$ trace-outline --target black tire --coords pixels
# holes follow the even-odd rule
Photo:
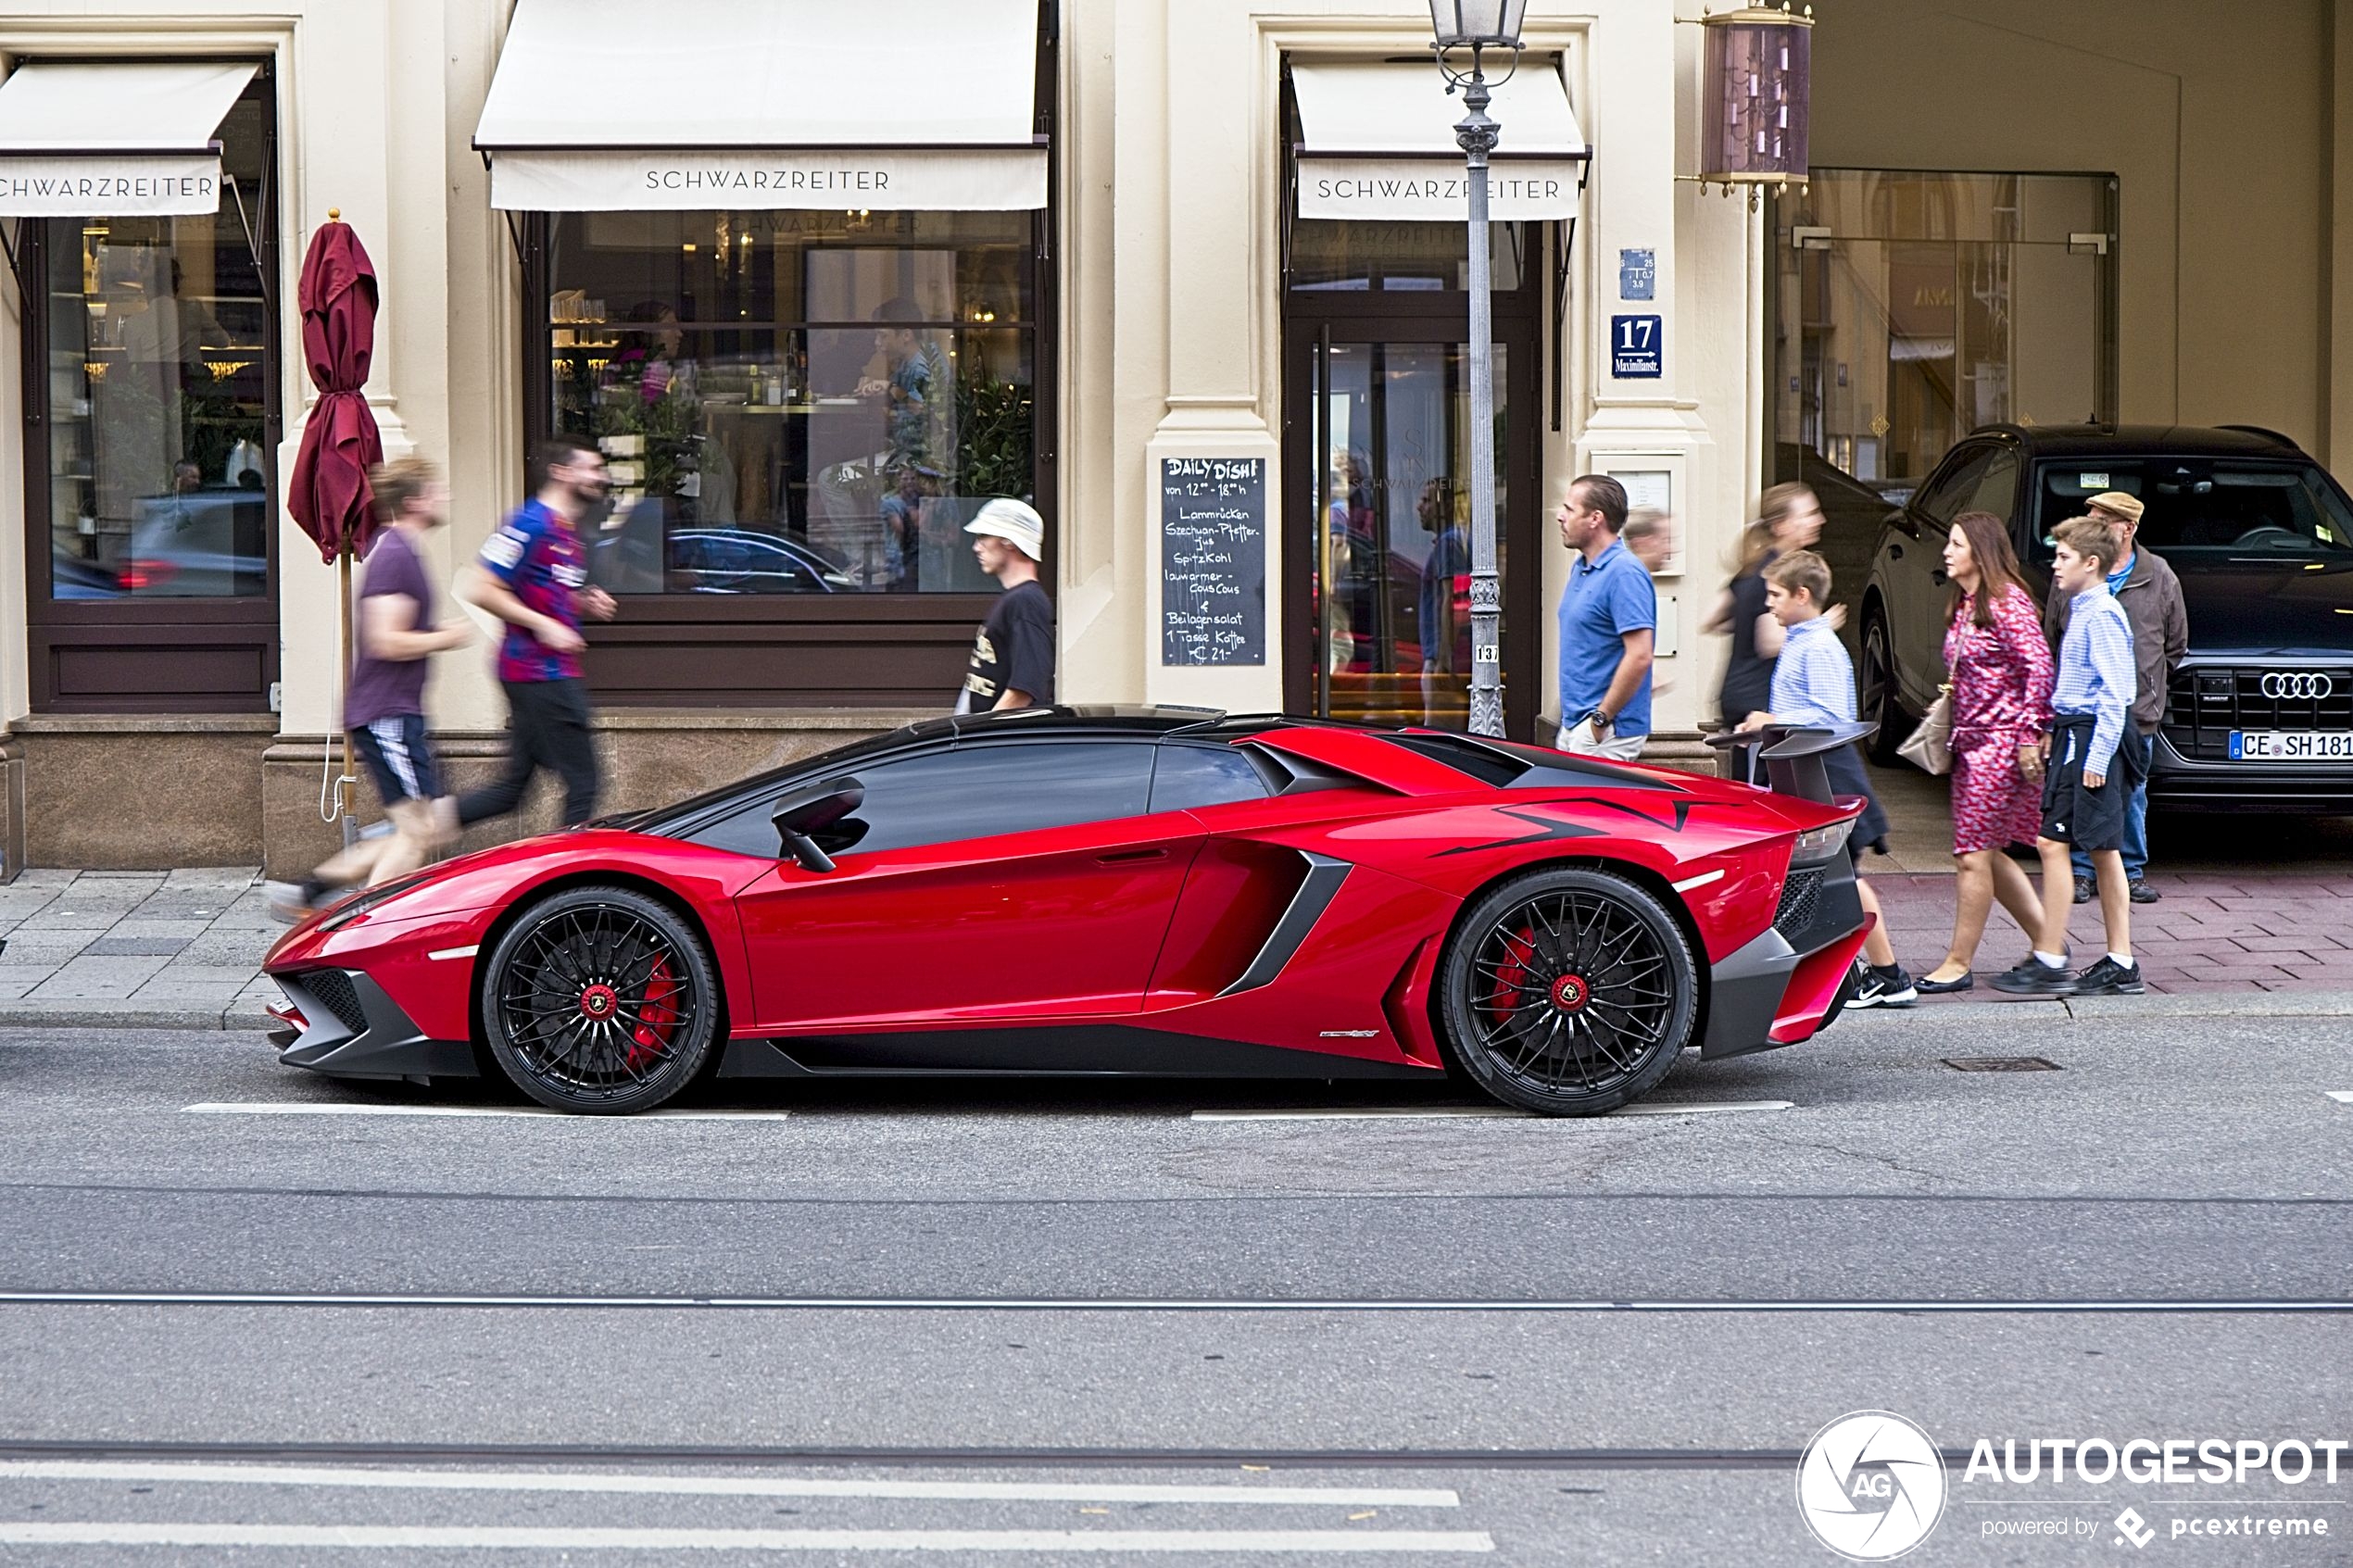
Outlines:
[[[702,942],[687,923],[658,901],[618,886],[568,888],[527,908],[498,940],[483,970],[482,1015],[490,1052],[505,1074],[535,1100],[556,1110],[585,1114],[625,1114],[655,1109],[691,1085],[712,1055],[720,1010],[716,976]]]
[[[1860,641],[1861,655],[1857,674],[1858,702],[1857,714],[1859,721],[1879,725],[1866,746],[1871,759],[1881,764],[1892,764],[1900,760],[1898,749],[1909,734],[1914,721],[1903,711],[1890,635],[1883,615],[1875,608],[1866,615]]]
[[[1598,1116],[1641,1098],[1666,1077],[1694,1029],[1698,986],[1696,960],[1681,928],[1657,897],[1624,877],[1599,871],[1557,867],[1515,878],[1477,899],[1459,921],[1441,970],[1441,1016],[1461,1068],[1486,1092],[1506,1104],[1547,1115]]]

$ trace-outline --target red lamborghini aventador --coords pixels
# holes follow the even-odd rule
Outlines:
[[[700,1078],[949,1073],[1436,1078],[1453,1067],[1503,1102],[1554,1115],[1604,1113],[1654,1088],[1687,1046],[1710,1059],[1803,1041],[1836,1012],[1866,928],[1844,842],[1860,802],[1830,800],[1818,754],[1852,737],[1808,730],[1766,737],[1767,789],[1449,734],[1163,708],[1037,709],[926,721],[672,806],[459,858],[345,898],[287,934],[265,962],[284,994],[278,1041],[286,1063],[337,1076],[424,1080],[502,1073],[537,1101],[569,1111],[621,1113],[658,1107]]]

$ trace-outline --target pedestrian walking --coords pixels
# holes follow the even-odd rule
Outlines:
[[[1638,757],[1650,732],[1656,605],[1652,577],[1619,537],[1628,519],[1628,499],[1622,484],[1611,476],[1588,474],[1573,481],[1555,518],[1564,546],[1576,554],[1559,611],[1560,750],[1630,762]]]
[[[1942,556],[1954,589],[1944,646],[1951,706],[1952,811],[1957,874],[1954,931],[1945,959],[1918,982],[1925,995],[1972,990],[1972,963],[1996,897],[2031,938],[2042,931],[2043,909],[2032,882],[2005,851],[2013,844],[2032,844],[2040,837],[2043,744],[2050,726],[2054,667],[2031,593],[2026,589],[2005,521],[1991,512],[1970,511],[1955,518]]]
[[[2106,492],[2090,497],[2085,514],[2118,530],[2121,558],[2108,573],[2108,585],[2132,627],[2135,662],[2135,697],[2121,744],[2136,752],[2133,791],[2127,802],[2122,856],[2131,902],[2146,904],[2158,901],[2160,894],[2145,883],[2147,783],[2156,734],[2163,719],[2171,677],[2187,650],[2186,610],[2178,577],[2161,556],[2136,548],[2136,537],[2145,505],[2138,497],[2120,492]],[[2057,645],[2068,626],[2070,600],[2054,580],[2043,620],[2049,640]],[[2079,849],[2073,856],[2072,902],[2086,903],[2095,896],[2095,874],[2091,857]]]
[[[586,645],[579,628],[582,619],[610,620],[615,601],[602,589],[587,585],[587,555],[575,525],[580,517],[604,497],[610,483],[603,457],[593,445],[560,439],[539,447],[533,465],[535,493],[494,533],[459,584],[462,598],[506,624],[496,670],[510,707],[510,750],[505,771],[496,781],[461,797],[457,812],[463,824],[513,812],[533,777],[542,767],[557,773],[564,784],[563,822],[573,826],[592,817],[600,784],[590,727],[590,706],[578,656]]]
[[[982,571],[997,579],[1003,591],[978,632],[954,711],[967,713],[1052,705],[1055,686],[1055,628],[1053,605],[1038,580],[1045,529],[1040,514],[1020,500],[999,498],[987,502],[964,531],[976,536],[974,548]]]
[[[291,917],[318,905],[334,889],[383,882],[420,868],[455,841],[457,816],[428,734],[422,696],[431,655],[464,646],[474,635],[461,619],[448,627],[435,627],[434,590],[422,556],[426,534],[448,521],[449,493],[437,469],[422,458],[410,458],[378,466],[371,474],[373,508],[381,526],[366,558],[358,609],[355,656],[346,692],[343,719],[356,754],[366,766],[394,832],[359,839],[313,871],[298,886],[299,909],[282,909]]]
[[[1719,709],[1725,727],[1737,729],[1750,713],[1769,708],[1773,664],[1782,646],[1784,629],[1767,608],[1766,570],[1785,552],[1812,548],[1819,537],[1825,521],[1814,491],[1793,482],[1768,488],[1759,499],[1758,518],[1745,529],[1732,576],[1704,622],[1703,631],[1731,636],[1730,655],[1719,696]],[[1822,612],[1833,631],[1843,629],[1844,607],[1832,605]]]
[[[2108,580],[2123,549],[2120,533],[2110,522],[2079,516],[2057,528],[2054,580],[2070,596],[2068,622],[2059,648],[2039,848],[2044,876],[2042,926],[2030,957],[1994,980],[1994,987],[2011,995],[2092,995],[2139,994],[2145,988],[2130,944],[2130,897],[2122,856],[2132,788],[2145,754],[2125,742],[2137,693],[2133,629]],[[2071,851],[2086,850],[2094,867],[2108,947],[2107,955],[2077,974],[2068,972],[2066,941],[2072,876]]]
[[[1852,663],[1824,608],[1833,584],[1828,562],[1811,550],[1794,550],[1779,558],[1767,571],[1768,608],[1786,632],[1774,663],[1769,709],[1752,711],[1738,728],[1751,731],[1769,725],[1826,726],[1856,722],[1856,688]],[[1888,820],[1872,792],[1859,754],[1851,743],[1824,755],[1823,763],[1834,796],[1862,797],[1866,805],[1845,841],[1861,905],[1874,922],[1865,943],[1862,974],[1848,1007],[1910,1006],[1918,999],[1916,983],[1897,961],[1875,890],[1859,874],[1860,855],[1868,847],[1884,854]]]

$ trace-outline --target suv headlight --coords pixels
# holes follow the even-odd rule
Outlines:
[[[1805,863],[1830,859],[1843,847],[1855,825],[1856,818],[1850,817],[1837,822],[1800,833],[1794,841],[1792,856],[1793,863]]]

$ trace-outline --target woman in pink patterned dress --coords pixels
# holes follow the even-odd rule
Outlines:
[[[1943,560],[1956,590],[1943,650],[1949,673],[1952,713],[1952,809],[1957,872],[1955,930],[1945,960],[1918,982],[1923,994],[1971,990],[1971,965],[1995,897],[2026,933],[2040,930],[2041,904],[2031,880],[2004,851],[2011,843],[2036,843],[2041,824],[2042,738],[2050,727],[2054,666],[2034,599],[2023,584],[2006,523],[1990,512],[1960,514],[1950,528]]]

